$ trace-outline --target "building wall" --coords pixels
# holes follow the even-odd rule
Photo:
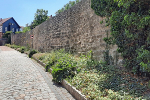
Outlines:
[[[0,46],[4,46],[8,41],[8,39],[6,38],[2,38],[4,39],[0,38]]]
[[[100,24],[100,21],[106,19],[96,15],[90,6],[90,0],[82,0],[81,2],[77,4],[73,7],[72,8],[57,15],[44,22],[40,25],[36,27],[32,30],[26,33],[18,34],[12,34],[12,43],[14,44],[28,46],[32,47],[32,41],[33,43],[33,48],[42,52],[48,52],[54,49],[57,49],[64,48],[67,50],[78,53],[79,54],[85,54],[91,50],[93,51],[93,57],[98,60],[102,60],[103,58],[103,53],[105,49],[106,45],[103,39],[106,35],[107,32],[110,32],[110,27],[106,27],[105,24],[106,23]],[[111,54],[114,58],[115,60],[117,46],[111,46],[110,52]],[[33,42],[30,36],[34,34],[34,37]]]
[[[19,31],[20,28],[14,20],[12,17],[11,19],[7,20],[4,24],[3,22],[2,32],[5,33],[6,31],[5,32],[5,27],[7,27],[7,31],[12,31],[12,28],[14,28],[14,32],[15,34],[17,28]],[[11,26],[10,24],[11,22]],[[12,24],[13,22],[13,26]]]
[[[2,32],[0,32],[0,40],[2,37]]]

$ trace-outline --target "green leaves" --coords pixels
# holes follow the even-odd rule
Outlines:
[[[33,49],[34,50],[30,50],[29,54],[29,58],[30,58],[34,55],[33,54],[37,53],[37,51]]]
[[[34,17],[33,23],[31,23],[31,26],[30,26],[32,30],[34,28],[48,19],[48,10],[38,9],[37,10]]]
[[[31,30],[30,27],[26,27],[23,29],[23,33],[25,33]]]
[[[55,81],[57,83],[61,83],[61,81],[65,78],[72,77],[74,76],[76,71],[78,70],[79,72],[79,69],[76,69],[77,65],[77,61],[75,61],[75,59],[71,54],[67,53],[66,54],[64,50],[61,50],[57,51],[52,51],[49,56],[48,65],[47,63],[46,68],[47,72],[50,67],[53,69],[52,73],[53,77],[53,81]]]
[[[10,34],[11,36],[12,31],[6,31],[8,32],[4,33],[3,38],[9,38]]]
[[[104,38],[104,41],[108,44],[110,45],[112,41],[117,44],[119,52],[121,52],[123,57],[124,57],[125,64],[124,64],[126,68],[128,68],[133,71],[139,73],[143,71],[146,72],[150,72],[149,70],[150,64],[150,60],[148,56],[149,55],[150,47],[150,41],[149,37],[150,27],[150,7],[147,5],[150,5],[150,2],[146,0],[142,1],[138,0],[91,0],[91,7],[95,12],[97,15],[102,16],[109,17],[110,21],[106,21],[106,23],[110,24],[111,29],[111,33],[112,37],[108,37]],[[141,52],[140,50],[143,45],[144,47],[144,48]],[[144,67],[144,71],[143,69]]]
[[[65,5],[64,6],[64,7],[60,9],[55,13],[56,15],[64,11],[69,9],[75,5],[76,4],[80,2],[80,0],[75,0],[77,1],[68,1],[70,2]]]
[[[149,73],[150,71],[150,51],[146,50],[142,48],[138,50],[137,51],[138,55],[137,59],[139,60],[140,64],[139,65],[141,66],[140,70],[144,72],[148,71]]]
[[[112,0],[91,0],[91,7],[95,12],[97,15],[104,16],[111,16],[111,13],[119,8],[117,5],[117,3]]]

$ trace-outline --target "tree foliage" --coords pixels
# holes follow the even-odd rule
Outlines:
[[[24,33],[25,33],[31,30],[30,27],[24,27],[23,32]]]
[[[75,1],[68,1],[70,2],[65,5],[64,6],[64,7],[60,9],[55,13],[56,15],[64,11],[69,9],[82,0],[77,0]]]
[[[91,3],[91,8],[94,9],[95,13],[100,16],[104,16],[108,17],[109,21],[106,22],[111,26],[111,33],[112,37],[111,39],[113,42],[114,43],[118,45],[118,50],[122,55],[124,58],[125,63],[125,67],[133,71],[138,73],[141,72],[149,73],[150,71],[150,34],[149,36],[150,28],[150,1],[148,0],[91,0],[92,4]],[[104,40],[108,40],[109,42],[109,38]]]
[[[7,32],[3,34],[3,38],[7,38],[11,35],[12,31],[5,31]]]
[[[37,10],[35,14],[34,19],[30,26],[31,30],[32,29],[34,28],[48,19],[48,10],[38,9]]]

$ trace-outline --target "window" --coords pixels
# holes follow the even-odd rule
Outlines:
[[[18,29],[16,29],[16,32],[18,32]]]
[[[14,32],[14,28],[12,28],[12,32]]]
[[[21,31],[23,31],[21,27],[20,30]]]
[[[5,33],[7,31],[7,27],[5,27]]]
[[[2,32],[2,26],[0,26],[0,32]]]

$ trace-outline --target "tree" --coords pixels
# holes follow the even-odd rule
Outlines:
[[[59,10],[55,13],[56,15],[64,11],[69,9],[75,5],[76,4],[80,2],[82,0],[78,0],[74,1],[68,1],[70,2],[65,5],[64,6],[63,8]]]
[[[6,43],[11,43],[11,35],[12,31],[7,31],[3,36],[3,38],[7,38],[8,40],[7,39]]]
[[[7,31],[3,36],[3,38],[7,38],[11,35],[12,31]]]
[[[30,28],[33,29],[34,28],[48,19],[48,10],[38,9],[37,10],[34,17],[33,24],[32,22]]]
[[[30,27],[26,27],[23,29],[23,33],[25,33],[31,30]]]
[[[94,10],[97,15],[102,16],[108,17],[108,20],[106,21],[107,25],[110,25],[111,29],[111,34],[113,39],[105,38],[106,42],[110,42],[111,39],[118,47],[118,53],[119,51],[122,55],[124,59],[124,66],[133,72],[139,74],[137,75],[141,75],[142,74],[150,77],[150,33],[149,35],[150,31],[150,0],[91,0],[91,6]]]

